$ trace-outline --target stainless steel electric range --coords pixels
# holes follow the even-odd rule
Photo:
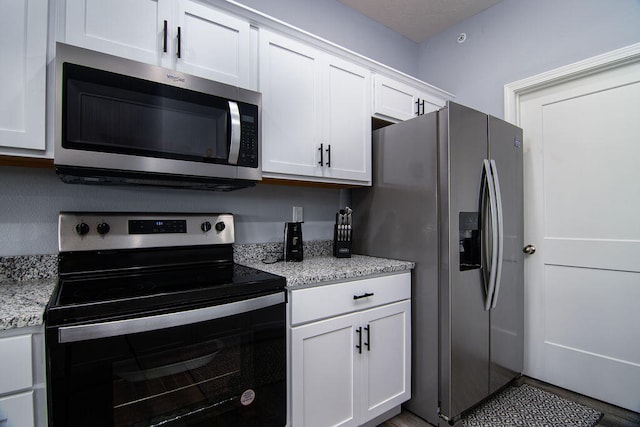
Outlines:
[[[284,426],[286,422],[285,278],[233,263],[234,222],[232,214],[197,214],[157,213],[151,214],[67,212],[59,215],[59,282],[45,312],[49,426]]]

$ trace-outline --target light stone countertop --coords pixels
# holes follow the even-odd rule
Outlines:
[[[266,264],[259,260],[240,262],[245,265],[275,274],[286,277],[288,289],[292,289],[317,285],[358,279],[369,276],[410,271],[414,266],[414,262],[401,261],[358,255],[354,255],[350,258],[337,258],[325,255],[307,258],[300,262],[278,262],[270,264]]]
[[[4,330],[30,326],[38,326],[43,324],[43,316],[45,307],[49,300],[57,282],[57,279],[40,279],[23,281],[7,280],[0,281],[0,330]]]
[[[305,243],[305,259],[301,262],[277,262],[269,264],[263,263],[262,259],[275,259],[274,254],[281,253],[282,244],[250,244],[234,246],[234,259],[237,263],[286,277],[288,289],[333,283],[377,275],[410,271],[414,266],[413,262],[399,261],[359,255],[354,255],[350,258],[336,258],[330,255],[330,241]],[[15,328],[42,325],[44,310],[57,284],[57,254],[0,258],[0,331]]]

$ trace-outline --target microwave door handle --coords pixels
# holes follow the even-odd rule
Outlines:
[[[232,101],[228,101],[230,117],[231,126],[230,139],[230,144],[228,162],[229,164],[236,165],[238,161],[240,149],[241,133],[241,129],[240,114],[237,102]]]

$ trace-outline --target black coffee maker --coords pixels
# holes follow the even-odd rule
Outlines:
[[[284,230],[284,261],[302,261],[303,259],[302,222],[286,222]]]

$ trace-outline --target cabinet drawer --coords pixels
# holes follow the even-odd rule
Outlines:
[[[9,337],[0,339],[0,394],[3,394],[23,389],[31,388],[33,384],[32,367],[32,356],[31,335],[23,335],[21,336]]]
[[[370,308],[409,298],[411,297],[411,272],[359,280],[348,282],[291,291],[290,305],[292,310],[291,317],[291,324],[294,325],[307,322]]]

